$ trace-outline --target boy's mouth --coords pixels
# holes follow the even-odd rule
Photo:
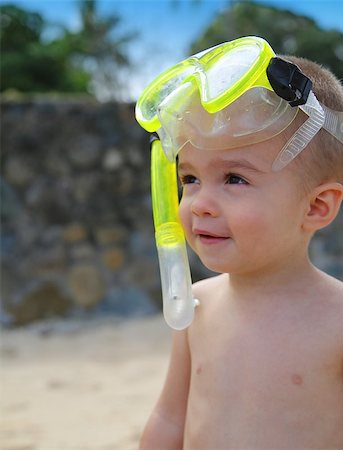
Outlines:
[[[198,229],[193,229],[193,234],[198,237],[203,244],[214,244],[222,242],[231,238],[228,236],[221,235],[204,230]]]

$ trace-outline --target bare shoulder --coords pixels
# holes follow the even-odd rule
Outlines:
[[[343,329],[342,325],[343,321],[343,282],[331,276],[321,272],[321,278],[320,283],[317,287],[317,299],[319,299],[319,303],[322,307],[322,313],[326,312],[325,316],[329,319],[330,323],[331,330],[336,332],[341,338],[343,343]]]
[[[206,300],[209,296],[213,294],[213,292],[218,292],[222,290],[227,285],[228,279],[228,274],[220,274],[220,275],[208,278],[194,283],[192,288],[194,297],[200,301]]]
[[[193,284],[193,297],[198,300],[200,308],[196,308],[196,318],[214,316],[218,321],[218,315],[220,316],[223,304],[227,302],[223,300],[227,298],[227,293],[229,282],[229,274],[223,274],[205,279]]]
[[[321,273],[321,278],[320,289],[321,293],[325,295],[326,298],[336,304],[338,305],[336,306],[343,309],[343,282],[325,273]]]

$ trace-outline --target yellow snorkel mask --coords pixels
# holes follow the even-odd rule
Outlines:
[[[159,257],[163,297],[163,310],[166,321],[174,329],[185,329],[193,319],[195,303],[191,292],[191,280],[184,235],[178,216],[178,199],[176,169],[176,156],[187,142],[200,149],[209,150],[228,149],[264,141],[277,135],[289,126],[300,109],[309,117],[285,145],[273,163],[272,170],[279,171],[296,157],[323,127],[343,144],[343,113],[330,110],[318,102],[312,90],[312,83],[295,65],[276,57],[272,49],[266,41],[257,37],[244,37],[209,49],[190,57],[162,73],[143,91],[136,105],[136,119],[145,130],[157,133],[158,137],[152,141],[152,161],[151,165],[153,210],[157,246]]]

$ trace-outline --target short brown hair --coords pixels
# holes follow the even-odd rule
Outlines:
[[[337,181],[343,184],[343,144],[326,131],[322,129],[309,145],[294,160],[295,164],[300,164],[305,171],[310,180],[307,181],[313,180],[310,184],[328,181]],[[313,84],[312,89],[320,103],[333,110],[339,111],[343,111],[343,87],[341,83],[331,71],[314,62],[304,58],[287,55],[280,57],[297,65],[306,76],[311,79]]]

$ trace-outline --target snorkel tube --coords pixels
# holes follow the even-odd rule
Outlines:
[[[181,330],[189,326],[193,319],[194,313],[194,302],[192,294],[191,279],[184,234],[178,215],[178,198],[176,168],[176,162],[171,162],[167,159],[159,139],[153,136],[151,144],[151,181],[153,214],[155,230],[155,237],[159,261],[163,301],[163,314],[168,325],[175,330]]]

